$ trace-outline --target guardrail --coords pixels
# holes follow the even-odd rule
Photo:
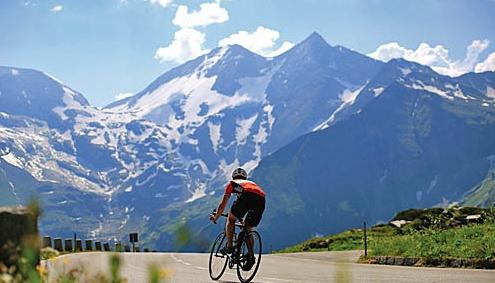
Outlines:
[[[118,242],[112,245],[108,242],[99,240],[91,239],[78,239],[75,234],[73,239],[69,238],[63,239],[59,237],[53,238],[53,240],[51,236],[44,236],[41,241],[42,245],[42,248],[50,247],[60,252],[81,252],[85,251],[88,252],[92,251],[115,252],[141,252],[140,248],[141,247],[134,245],[137,241],[137,233],[132,233],[130,237],[131,241],[131,244],[126,243]],[[142,252],[156,252],[156,250],[152,250],[152,251],[148,248],[144,248]]]

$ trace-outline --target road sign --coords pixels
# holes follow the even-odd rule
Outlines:
[[[131,233],[129,234],[130,238],[130,242],[132,243],[134,243],[138,242],[138,233]]]

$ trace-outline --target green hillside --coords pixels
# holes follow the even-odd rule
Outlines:
[[[484,207],[493,206],[495,203],[495,170],[490,170],[487,176],[481,183],[477,185],[471,190],[467,193],[463,200],[462,204],[466,206],[471,206]]]
[[[422,209],[411,209],[400,212],[387,224],[376,225],[367,231],[369,252],[370,256],[402,256],[428,258],[468,258],[495,259],[495,209],[491,208],[486,209],[473,207],[461,207],[455,206],[447,209],[440,208]],[[280,252],[323,251],[330,250],[355,250],[364,248],[362,229],[351,229],[338,234],[312,238],[306,241],[279,251]],[[400,227],[395,226],[400,223]]]

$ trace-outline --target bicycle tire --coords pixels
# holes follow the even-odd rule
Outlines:
[[[217,258],[215,257],[219,257],[219,251],[225,243],[226,237],[225,232],[221,232],[216,238],[212,246],[209,259],[209,274],[211,279],[215,281],[221,278],[221,277],[225,271],[227,265],[228,259],[227,255],[222,255],[222,258],[226,259],[225,260],[221,269],[218,274],[214,274],[214,271],[212,267],[212,262]],[[217,262],[221,264],[221,260]]]
[[[262,242],[260,234],[256,231],[250,231],[242,240],[241,249],[240,253],[241,253],[243,257],[247,249],[247,244],[246,240],[247,240],[249,236],[253,236],[253,246],[255,258],[255,265],[248,271],[253,273],[249,274],[251,275],[243,274],[243,272],[247,272],[242,269],[243,265],[241,259],[237,264],[237,274],[239,279],[242,283],[246,283],[251,282],[254,278],[259,268],[261,262],[262,250]]]

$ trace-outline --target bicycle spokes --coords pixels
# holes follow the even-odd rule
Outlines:
[[[242,243],[239,253],[240,255],[238,260],[237,271],[238,276],[241,282],[250,282],[254,277],[259,267],[261,259],[262,251],[262,245],[261,238],[256,231],[253,231],[248,233],[248,234]]]
[[[212,280],[218,280],[223,274],[227,265],[228,257],[219,251],[225,246],[226,241],[224,232],[222,232],[216,238],[211,249],[209,261],[209,270],[210,276]]]

